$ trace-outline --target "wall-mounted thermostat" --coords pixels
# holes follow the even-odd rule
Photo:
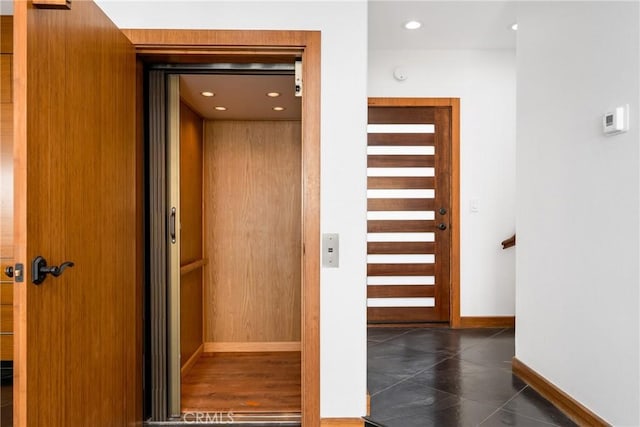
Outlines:
[[[605,135],[613,135],[621,133],[628,131],[629,127],[629,108],[628,104],[623,106],[617,107],[614,111],[606,113],[603,117],[603,131]]]

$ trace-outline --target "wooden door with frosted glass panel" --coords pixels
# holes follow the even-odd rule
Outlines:
[[[369,106],[368,124],[368,260],[367,271],[368,323],[415,323],[448,322],[450,309],[450,279],[451,209],[450,197],[451,135],[451,107],[391,106]]]

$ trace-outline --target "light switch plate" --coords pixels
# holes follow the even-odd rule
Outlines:
[[[470,212],[474,213],[478,213],[479,211],[479,199],[471,199],[470,202]]]
[[[339,268],[339,234],[335,233],[323,233],[323,239],[322,266],[328,268]]]

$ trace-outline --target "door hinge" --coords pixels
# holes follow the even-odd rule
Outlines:
[[[298,97],[302,97],[303,89],[302,66],[302,61],[300,60],[296,60],[295,63],[295,96]]]

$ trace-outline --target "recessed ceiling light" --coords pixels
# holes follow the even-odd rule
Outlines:
[[[421,22],[413,20],[406,22],[404,25],[405,28],[411,30],[419,29],[421,26],[422,25]]]
[[[210,91],[204,91],[200,93],[202,94],[201,95],[205,97],[212,97],[216,94]]]
[[[215,110],[220,111],[226,111],[227,109],[226,107],[222,106],[214,106]]]
[[[519,30],[518,29],[518,23],[515,23],[511,25],[511,29],[515,31]]]
[[[277,106],[272,108],[274,109],[272,110],[277,111],[283,111],[286,109],[283,107]]]
[[[269,97],[276,98],[274,97],[279,97],[281,94],[278,92],[268,92],[266,95]]]

